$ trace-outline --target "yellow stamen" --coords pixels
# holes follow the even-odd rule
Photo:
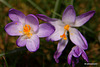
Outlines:
[[[26,24],[23,28],[24,30],[22,31],[26,32],[30,32],[31,27],[29,27],[31,26]]]
[[[69,25],[65,25],[64,27],[65,31],[64,29],[64,34],[59,36],[65,40],[67,40],[67,38],[65,34],[67,29],[68,32],[70,26]]]
[[[16,22],[15,24],[17,24]]]
[[[23,27],[23,31],[26,36],[27,34],[27,38],[28,37],[32,36],[32,33],[30,33],[31,28],[29,24],[28,26],[27,24]]]

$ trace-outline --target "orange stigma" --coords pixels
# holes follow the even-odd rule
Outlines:
[[[65,40],[67,40],[67,38],[65,34],[65,33],[62,35],[59,36]]]
[[[67,29],[68,32],[70,26],[69,25],[65,25],[64,28],[64,34],[59,36],[65,40],[67,40],[67,38],[65,34]]]

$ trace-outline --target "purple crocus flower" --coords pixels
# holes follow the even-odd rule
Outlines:
[[[26,16],[21,12],[17,10],[13,9],[10,9],[9,12],[9,16],[12,21],[13,22],[9,23],[5,26],[5,30],[9,35],[14,36],[20,36],[17,40],[16,42],[19,47],[27,46],[25,47],[31,52],[35,52],[39,47],[40,42],[39,37],[47,37],[51,35],[54,31],[53,27],[49,24],[48,23],[44,23],[39,25],[39,21],[38,21],[37,17],[32,14],[30,14]]]
[[[79,27],[83,25],[94,15],[95,11],[90,11],[79,16],[76,16],[74,9],[75,8],[71,5],[69,5],[64,11],[63,13],[62,20],[51,18],[48,17],[42,14],[37,14],[36,16],[42,20],[46,22],[48,22],[55,27],[55,31],[52,35],[47,38],[49,40],[56,41],[60,40],[57,47],[57,50],[54,55],[55,60],[58,64],[59,60],[58,59],[62,53],[62,52],[65,48],[68,42],[67,35],[67,31],[69,31],[69,36],[71,41],[76,45],[83,49],[87,49],[88,47],[87,41],[86,40],[82,34],[76,29],[73,27]]]
[[[84,50],[78,47],[79,46],[74,46],[70,52],[67,59],[69,65],[70,63],[71,65],[71,60],[72,62],[72,66],[75,67],[75,63],[78,63],[79,61],[79,56],[80,58],[81,54],[85,61],[86,60],[88,63],[88,58]]]

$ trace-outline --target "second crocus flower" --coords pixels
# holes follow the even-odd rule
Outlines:
[[[79,16],[76,16],[76,14],[73,6],[71,5],[69,5],[64,11],[63,13],[62,20],[50,18],[42,14],[37,14],[36,16],[42,20],[48,22],[55,27],[55,31],[52,35],[48,37],[48,40],[56,41],[60,40],[57,47],[57,50],[54,55],[54,58],[57,63],[59,62],[58,58],[59,58],[62,53],[62,52],[65,48],[68,42],[67,33],[68,31],[69,33],[70,40],[74,43],[74,44],[82,49],[87,49],[88,47],[87,41],[86,40],[84,36],[75,28],[73,27],[79,27],[83,25],[94,15],[95,11],[90,11]]]

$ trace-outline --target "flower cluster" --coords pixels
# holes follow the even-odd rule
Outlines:
[[[21,12],[17,10],[13,9],[10,9],[9,12],[9,16],[12,21],[13,22],[9,23],[5,26],[5,30],[9,35],[14,36],[21,36],[17,39],[16,44],[20,47],[26,46],[27,49],[31,52],[35,52],[39,47],[40,42],[39,40],[39,36],[40,38],[47,37],[47,40],[55,41],[59,41],[58,44],[57,49],[54,55],[54,58],[57,63],[59,62],[59,59],[58,58],[60,57],[68,42],[68,36],[67,38],[68,33],[66,32],[69,32],[69,37],[70,39],[76,46],[73,47],[68,56],[67,61],[68,59],[68,64],[71,64],[71,60],[72,62],[73,67],[75,66],[75,61],[79,62],[78,61],[80,60],[78,60],[81,55],[82,55],[82,56],[88,63],[88,58],[84,50],[85,50],[89,47],[88,46],[87,42],[85,38],[75,27],[79,27],[83,25],[94,15],[95,11],[90,11],[79,16],[76,16],[76,14],[73,6],[71,5],[69,5],[64,11],[63,13],[62,20],[53,18],[50,18],[42,14],[37,14],[36,16],[32,14],[30,14],[26,16]],[[39,21],[38,21],[37,17],[42,20],[46,22],[49,22],[47,23],[43,23],[39,25]]]

